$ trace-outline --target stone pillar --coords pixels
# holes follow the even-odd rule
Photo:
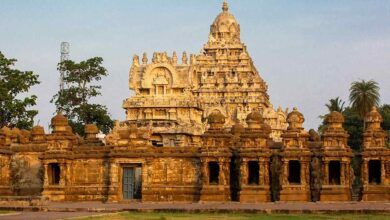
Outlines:
[[[340,162],[340,181],[341,185],[346,185],[346,180],[347,176],[345,174],[345,162]]]
[[[264,178],[264,185],[268,185],[267,186],[270,184],[269,171],[269,163],[267,160],[264,164],[264,170],[263,168]]]
[[[229,183],[229,182],[228,178],[230,177],[229,172],[229,170],[225,159],[220,159],[216,162],[218,162],[219,170],[219,185],[228,185]]]
[[[265,176],[264,169],[265,171],[264,161],[261,161],[261,158],[259,162],[258,161],[259,165],[259,185],[264,185],[265,183],[264,184],[265,180]]]
[[[222,170],[224,177],[224,183],[222,184],[226,185],[230,185],[230,164],[228,160],[225,160],[221,163],[223,164],[222,169]]]
[[[300,169],[301,167],[300,173],[301,185],[306,185],[306,176],[305,172],[306,168],[306,163],[302,161],[299,163],[301,164]]]
[[[201,164],[201,169],[202,183],[203,185],[207,185],[209,184],[208,171],[208,160],[204,159],[202,159]]]
[[[44,187],[48,186],[49,185],[48,172],[48,164],[44,164]]]
[[[346,185],[350,186],[352,183],[353,179],[350,178],[352,178],[351,173],[351,167],[350,167],[351,165],[348,161],[345,165],[345,168],[346,172],[345,170]]]
[[[288,172],[289,168],[288,165],[288,161],[284,160],[283,163],[283,172],[282,185],[286,185],[290,184],[288,182]]]
[[[381,177],[380,184],[383,185],[385,184],[386,173],[384,172],[386,172],[385,167],[385,161],[387,161],[382,159],[380,160],[381,164]]]
[[[246,159],[242,159],[241,162],[240,168],[241,178],[241,185],[247,185],[248,181],[248,163]]]
[[[324,169],[325,167],[324,176],[324,182],[327,186],[329,183],[329,161],[325,161],[324,165],[325,163]]]
[[[367,179],[369,179],[368,168],[368,160],[365,159],[363,163],[363,183],[364,185],[368,185],[369,180]]]
[[[65,176],[66,170],[66,166],[65,168],[66,164],[65,163],[61,163],[59,164],[60,166],[60,181],[59,185],[63,187],[63,185],[64,187],[66,183],[65,182],[65,178],[66,174]]]
[[[306,167],[306,181],[308,185],[308,188],[310,188],[310,158],[308,162],[307,160]]]

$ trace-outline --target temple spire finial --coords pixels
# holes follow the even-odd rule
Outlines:
[[[224,0],[222,8],[223,12],[227,12],[229,8],[228,5],[227,0]]]

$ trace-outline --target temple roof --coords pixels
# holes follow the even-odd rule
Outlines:
[[[231,41],[232,39],[239,40],[240,38],[240,27],[237,21],[234,16],[229,11],[228,3],[225,0],[222,7],[222,12],[216,17],[210,29],[210,36],[211,36],[213,40],[221,41],[222,40],[227,41]]]

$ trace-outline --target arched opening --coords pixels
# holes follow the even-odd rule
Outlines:
[[[329,170],[328,168],[329,176],[329,184],[334,185],[340,185],[341,183],[340,178],[341,170],[341,166],[340,161],[330,161],[329,164]]]
[[[49,185],[59,185],[60,181],[60,165],[57,163],[52,163],[48,165],[48,171]]]
[[[297,160],[290,160],[288,164],[289,167],[288,172],[288,180],[290,184],[300,184],[301,182],[301,177],[300,179],[301,173],[301,166],[299,161]]]
[[[368,167],[369,175],[369,183],[372,184],[380,184],[381,182],[381,161],[379,160],[370,160],[368,164],[369,168]]]
[[[249,161],[248,164],[248,184],[251,185],[259,185],[259,163],[256,161]]]
[[[216,162],[210,162],[208,163],[209,173],[209,184],[214,185],[218,185],[219,183],[219,171],[220,173],[219,164]]]

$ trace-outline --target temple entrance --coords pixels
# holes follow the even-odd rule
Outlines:
[[[122,186],[123,199],[126,200],[139,199],[143,198],[141,197],[142,187],[141,170],[141,166],[137,164],[135,165],[131,165],[125,166],[123,167]]]
[[[288,172],[289,170],[288,176],[288,180],[290,184],[300,184],[301,182],[301,166],[299,161],[297,160],[290,160],[288,164],[289,166]]]
[[[370,160],[368,164],[369,168],[369,183],[372,184],[380,184],[381,182],[381,161],[379,160]]]
[[[329,184],[334,185],[340,185],[341,183],[340,179],[341,171],[341,166],[340,161],[331,161],[330,160],[328,169],[329,175]]]
[[[249,161],[248,164],[248,184],[251,185],[259,185],[259,163],[256,161]]]
[[[216,162],[209,162],[208,166],[209,168],[209,184],[211,184],[218,185],[219,183],[219,172],[220,172],[219,168],[219,164]]]
[[[60,165],[57,163],[50,163],[48,166],[48,174],[49,184],[52,185],[59,185],[60,181]]]

